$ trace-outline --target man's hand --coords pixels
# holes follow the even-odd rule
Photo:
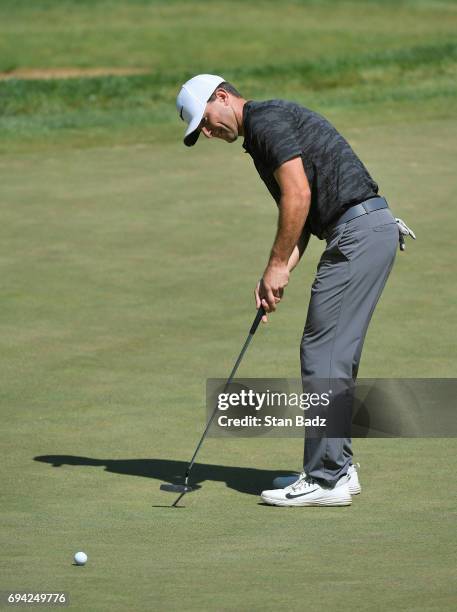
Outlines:
[[[266,269],[262,278],[258,283],[254,291],[256,302],[256,308],[263,306],[267,313],[274,312],[283,295],[284,289],[287,285],[289,280],[289,270],[287,265],[279,263],[272,263],[270,262]],[[262,322],[267,322],[267,315],[262,318]]]

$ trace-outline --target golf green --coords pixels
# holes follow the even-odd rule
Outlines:
[[[272,609],[278,606],[341,609],[428,609],[452,609],[455,475],[448,459],[455,451],[454,440],[357,440],[355,457],[361,464],[362,493],[348,509],[285,509],[260,506],[257,495],[278,471],[300,468],[302,441],[295,439],[206,440],[193,476],[203,487],[185,497],[183,509],[168,508],[174,497],[159,490],[160,483],[182,473],[204,426],[204,379],[228,374],[253,317],[252,288],[263,266],[274,231],[275,208],[237,144],[204,143],[189,154],[178,142],[156,146],[136,146],[11,155],[0,162],[0,180],[3,188],[1,345],[4,358],[2,393],[2,586],[13,589],[69,591],[72,608],[81,610],[172,609]],[[453,376],[454,327],[442,324],[456,306],[452,280],[453,192],[455,188],[451,159],[456,124],[437,121],[391,129],[386,126],[347,133],[397,213],[413,226],[419,238],[399,257],[369,330],[360,376]],[[298,347],[310,284],[322,245],[315,239],[292,277],[284,302],[267,325],[260,328],[239,372],[244,376],[298,376]],[[85,568],[71,565],[75,551],[84,550],[90,558]],[[424,164],[434,181],[421,181]]]
[[[276,508],[259,504],[259,494],[279,472],[301,469],[302,443],[298,438],[207,438],[191,477],[200,488],[184,497],[180,508],[170,508],[176,496],[159,489],[183,473],[205,426],[205,379],[228,376],[254,317],[253,288],[264,268],[276,229],[277,209],[240,144],[203,141],[191,150],[182,145],[183,124],[177,117],[174,100],[181,82],[199,72],[223,73],[250,99],[290,98],[326,115],[351,143],[379,185],[395,215],[404,219],[418,235],[398,257],[367,334],[359,376],[374,378],[454,378],[456,337],[455,238],[457,53],[455,1],[307,0],[232,2],[124,0],[3,0],[0,9],[0,111],[0,344],[1,356],[0,592],[68,592],[72,611],[174,611],[353,610],[451,611],[455,609],[455,439],[360,439],[353,442],[363,491],[348,508]],[[299,347],[312,281],[324,243],[313,238],[274,317],[259,329],[239,369],[240,377],[299,377]],[[59,71],[79,69],[79,79],[13,79],[20,69]],[[87,77],[85,69],[145,69],[147,74]],[[72,565],[77,550],[89,555],[85,567]]]

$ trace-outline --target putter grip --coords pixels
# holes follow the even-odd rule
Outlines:
[[[256,316],[250,329],[250,335],[254,335],[256,331],[262,318],[265,314],[265,311],[262,305],[258,310]]]

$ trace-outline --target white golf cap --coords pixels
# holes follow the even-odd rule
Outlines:
[[[198,127],[203,117],[205,109],[208,99],[219,84],[225,81],[223,77],[207,74],[200,74],[187,81],[181,88],[177,97],[176,104],[179,115],[183,121],[188,123],[184,138],[184,144],[188,146],[193,146],[198,139],[200,133]]]

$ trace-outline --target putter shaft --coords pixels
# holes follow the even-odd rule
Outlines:
[[[223,391],[225,393],[232,381],[247,349],[257,329],[262,318],[265,314],[265,309],[261,306],[258,310],[255,318],[252,324],[248,335],[240,353],[228,378]],[[216,415],[218,407],[216,405],[203,433],[189,464],[185,474],[185,480],[184,485],[188,486],[189,477],[197,455]],[[187,491],[183,491],[172,505],[174,508]]]

